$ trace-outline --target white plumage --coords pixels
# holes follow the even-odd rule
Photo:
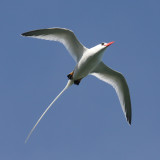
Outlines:
[[[102,62],[102,57],[106,48],[115,42],[103,43],[102,43],[90,49],[87,48],[80,43],[72,31],[62,28],[50,28],[48,29],[44,29],[36,30],[28,32],[21,34],[24,36],[36,38],[61,42],[64,45],[71,55],[76,62],[76,65],[73,71],[73,72],[68,75],[69,80],[66,86],[61,92],[52,102],[41,116],[30,132],[26,140],[27,141],[31,134],[42,118],[48,110],[64,91],[73,84],[79,84],[81,80],[85,77],[90,74],[105,82],[110,84],[115,89],[121,104],[122,108],[123,111],[129,124],[131,124],[131,118],[132,114],[131,109],[131,104],[129,90],[127,83],[125,79],[122,74],[118,72],[113,70],[107,66]]]

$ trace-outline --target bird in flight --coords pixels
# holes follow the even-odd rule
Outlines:
[[[126,81],[123,75],[120,73],[110,68],[102,62],[102,58],[105,51],[110,45],[114,43],[114,41],[108,43],[104,43],[104,42],[93,47],[89,49],[82,45],[71,30],[63,28],[50,28],[46,29],[43,29],[35,30],[23,33],[22,36],[30,37],[47,40],[56,41],[60,42],[64,45],[71,55],[75,61],[76,65],[73,71],[67,75],[68,79],[68,81],[65,87],[51,103],[44,112],[38,120],[28,135],[25,141],[26,143],[29,138],[36,127],[42,118],[49,109],[53,104],[60,96],[60,95],[72,85],[75,84],[75,85],[79,85],[82,79],[86,77],[88,75],[92,75],[105,82],[109,84],[115,89],[119,99],[122,109],[127,120],[130,125],[131,123],[131,118],[132,114],[131,107],[131,103],[129,89]]]

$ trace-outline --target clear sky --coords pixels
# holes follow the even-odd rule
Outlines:
[[[141,0],[137,1],[123,0],[95,0],[91,1],[81,0],[26,0],[28,1],[16,0],[12,1],[6,0],[1,0],[0,5],[0,105],[0,159],[5,160],[84,160],[152,160],[150,159],[158,160],[160,156],[160,96],[159,92],[160,88],[160,44],[160,1],[156,0]],[[25,138],[39,117],[53,99],[63,88],[67,84],[67,79],[66,75],[74,69],[75,63],[62,44],[54,42],[28,38],[20,36],[21,33],[32,30],[52,27],[61,27],[71,29],[82,43],[89,48],[103,42],[116,41],[106,51],[104,55],[103,60],[108,66],[122,73],[125,77],[129,86],[131,97],[133,115],[132,120],[132,126],[128,125],[122,111],[116,94],[113,88],[109,85],[91,76],[83,79],[79,86],[73,86],[66,92],[60,98],[49,111],[33,133],[28,142],[24,144]]]

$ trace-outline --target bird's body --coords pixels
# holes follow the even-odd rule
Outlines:
[[[67,76],[69,80],[66,86],[60,93],[52,102],[41,116],[29,134],[26,140],[27,141],[33,131],[44,115],[53,104],[65,90],[73,84],[77,84],[78,85],[83,78],[90,74],[95,76],[101,80],[108,83],[113,86],[113,87],[116,91],[119,98],[122,109],[126,117],[127,121],[131,124],[131,104],[129,91],[127,83],[125,79],[122,74],[118,72],[113,70],[107,66],[102,62],[102,58],[105,50],[109,46],[115,42],[103,43],[99,44],[94,47],[89,49],[82,45],[78,40],[72,31],[62,28],[51,28],[47,29],[44,29],[36,30],[24,33],[21,35],[25,36],[42,39],[49,40],[58,41],[64,44],[64,45],[67,49],[73,58],[76,62],[76,65],[73,71]]]
[[[97,47],[94,47],[85,51],[85,52],[79,61],[76,65],[75,69],[74,70],[73,79],[76,80],[81,79],[85,77],[92,72],[97,65],[101,62],[102,56],[104,52],[102,50],[98,51],[97,52],[97,48],[99,48],[99,46],[95,46]]]

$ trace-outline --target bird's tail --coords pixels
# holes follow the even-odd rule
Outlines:
[[[68,80],[68,82],[64,89],[58,94],[58,95],[51,103],[46,109],[36,123],[28,135],[25,141],[25,143],[26,143],[34,130],[40,121],[46,113],[54,103],[62,94],[62,93],[70,87],[73,83],[73,81],[72,80]]]

